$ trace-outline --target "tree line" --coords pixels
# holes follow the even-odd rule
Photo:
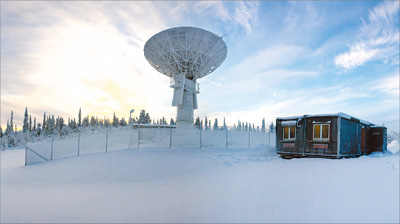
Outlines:
[[[150,115],[144,110],[140,111],[139,117],[125,119],[124,117],[118,118],[114,112],[112,120],[106,117],[102,118],[95,116],[82,116],[81,107],[79,110],[77,119],[75,118],[66,120],[62,117],[49,114],[43,113],[43,119],[40,121],[32,117],[28,112],[28,108],[26,107],[24,115],[22,130],[18,131],[17,125],[14,125],[14,114],[12,110],[10,118],[7,121],[7,125],[4,133],[0,125],[1,148],[21,146],[25,145],[25,142],[36,141],[51,137],[58,136],[63,137],[73,133],[90,130],[92,131],[105,128],[114,127],[122,127],[133,124],[175,125],[176,123],[172,117],[168,123],[164,116],[160,119],[151,119]],[[194,126],[195,128],[207,130],[228,130],[224,117],[222,126],[218,124],[218,120],[216,117],[212,127],[211,122],[206,116],[204,120],[204,127],[203,124],[203,120],[198,117],[195,119]],[[234,126],[229,128],[230,130],[241,131],[249,131],[266,132],[265,120],[263,117],[261,128],[250,123],[238,121]],[[272,121],[269,127],[269,132],[274,132],[275,127]]]

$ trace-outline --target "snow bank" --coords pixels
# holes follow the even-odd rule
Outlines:
[[[393,140],[392,142],[387,145],[387,150],[392,153],[395,154],[399,154],[399,146],[400,148],[398,140]]]
[[[254,149],[172,149],[166,148],[134,149],[55,160],[45,163],[24,166],[24,150],[17,150],[1,152],[1,222],[38,223],[88,223],[175,222],[220,222],[231,223],[235,222],[284,223],[399,223],[399,155],[387,155],[383,157],[364,156],[353,159],[332,159],[309,158],[286,160],[279,158],[272,148],[264,145]]]

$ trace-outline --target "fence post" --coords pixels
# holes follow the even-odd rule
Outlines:
[[[248,148],[250,148],[250,129],[248,129]]]
[[[128,149],[131,149],[131,145],[132,137],[133,128],[132,128],[132,132],[129,132],[130,134],[129,142],[128,147]],[[129,126],[132,127],[131,125]],[[129,130],[129,129],[128,128],[128,130]]]
[[[202,147],[202,128],[200,128],[200,150]]]
[[[108,127],[106,130],[106,154],[108,151]]]
[[[271,130],[269,130],[269,139],[268,146],[271,146],[270,141],[270,136]]]
[[[25,143],[25,167],[27,164],[27,143]]]
[[[228,130],[227,126],[225,126],[226,134],[226,148],[228,148]]]
[[[140,146],[140,123],[139,121],[138,130],[138,140],[137,147],[139,150]]]
[[[170,139],[169,148],[173,147],[172,146],[172,123],[170,123]]]
[[[80,132],[78,132],[78,157],[80,154]]]
[[[53,160],[53,146],[54,140],[54,136],[52,136],[51,150],[51,160]]]

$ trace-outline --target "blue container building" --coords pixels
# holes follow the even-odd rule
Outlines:
[[[277,153],[285,158],[300,157],[327,157],[331,158],[356,157],[369,154],[376,151],[387,152],[387,129],[382,126],[378,126],[369,122],[353,117],[344,113],[338,113],[336,114],[330,114],[308,115],[282,118],[278,117],[276,120],[276,143]]]

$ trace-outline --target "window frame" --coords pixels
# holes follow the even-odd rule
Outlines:
[[[282,137],[283,141],[295,141],[296,139],[296,126],[284,126],[283,128],[282,126]],[[288,138],[285,138],[285,128],[288,128]],[[290,133],[291,133],[290,130],[293,127],[294,129],[294,137],[292,137]]]
[[[328,142],[330,141],[330,137],[331,127],[330,123],[316,123],[314,124],[313,125],[313,141],[316,142]],[[326,138],[322,138],[323,130],[323,126],[326,125],[328,126],[328,137]],[[320,138],[315,138],[315,126],[320,126]]]

